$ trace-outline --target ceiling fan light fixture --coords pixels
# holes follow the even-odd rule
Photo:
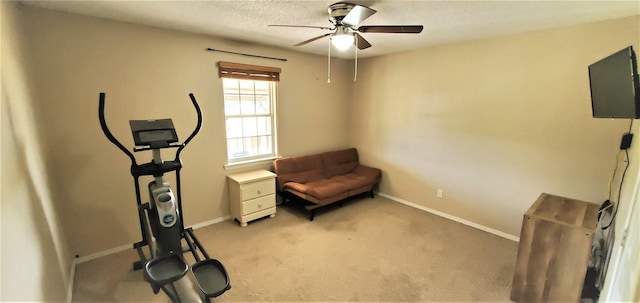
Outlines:
[[[372,46],[360,33],[364,33],[368,32],[375,33],[395,33],[416,34],[421,33],[423,29],[423,25],[368,25],[360,26],[361,22],[375,14],[376,10],[369,8],[365,6],[341,1],[330,5],[327,10],[329,14],[329,21],[334,27],[331,28],[327,27],[303,25],[271,25],[269,26],[292,27],[314,28],[335,31],[321,35],[296,44],[293,46],[301,46],[325,37],[329,37],[330,41],[329,46],[329,53],[333,47],[340,51],[346,51],[354,44],[358,50],[363,50]]]
[[[350,46],[354,44],[354,36],[352,33],[348,33],[344,32],[346,33],[341,33],[333,35],[331,38],[331,42],[333,46],[337,49],[342,51],[346,50],[350,48]]]

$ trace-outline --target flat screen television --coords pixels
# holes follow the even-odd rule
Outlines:
[[[632,45],[615,53],[588,66],[589,71],[590,87],[592,106],[592,113],[594,118],[629,118],[633,119],[640,118],[640,87],[637,69],[637,63],[635,54]]]

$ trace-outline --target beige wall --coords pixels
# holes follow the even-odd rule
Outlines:
[[[587,66],[592,63],[629,45],[640,51],[639,17],[629,18],[552,30],[460,43],[362,60],[351,100],[351,143],[360,150],[363,162],[379,166],[383,172],[381,193],[443,212],[513,235],[519,235],[522,215],[540,193],[545,192],[600,203],[607,199],[609,178],[614,167],[621,135],[628,130],[630,120],[592,119]],[[444,189],[444,198],[436,198],[437,189]]]
[[[32,87],[24,70],[24,47],[21,33],[18,24],[19,16],[12,2],[0,2],[2,38],[1,53],[1,77],[2,93],[0,97],[1,125],[1,229],[0,301],[7,302],[28,301],[33,302],[56,301],[65,301],[70,280],[71,256],[68,251],[68,245],[60,226],[50,193],[35,121],[32,110]]]
[[[333,59],[332,84],[326,84],[326,58],[272,48],[227,41],[205,36],[117,22],[27,7],[22,8],[22,18],[28,45],[29,66],[34,79],[36,116],[43,133],[50,177],[54,184],[53,196],[62,215],[64,230],[70,235],[71,254],[84,256],[139,241],[140,237],[132,178],[129,174],[129,159],[104,138],[97,119],[98,93],[106,92],[106,116],[114,134],[129,148],[133,145],[128,124],[129,119],[173,118],[180,138],[184,141],[195,125],[195,114],[187,94],[193,92],[202,107],[204,119],[202,131],[182,153],[183,164],[182,178],[185,222],[187,226],[223,217],[229,215],[226,175],[238,171],[222,169],[226,160],[225,133],[221,86],[216,65],[218,60],[282,67],[278,99],[279,141],[280,155],[295,155],[348,147],[348,104],[343,93],[350,84],[340,71],[346,62]],[[259,59],[205,51],[206,47],[289,59],[285,62]],[[136,155],[140,163],[151,161],[150,151]],[[142,182],[144,198],[149,180],[145,178]],[[165,158],[173,157],[173,149],[162,153]]]

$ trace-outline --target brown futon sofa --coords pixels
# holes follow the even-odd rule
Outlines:
[[[372,199],[374,195],[373,190],[379,184],[381,176],[381,170],[359,164],[358,151],[354,148],[344,150],[333,151],[310,155],[295,157],[282,158],[274,161],[274,170],[276,174],[277,189],[288,200],[287,196],[293,195],[310,203],[304,207],[311,212],[309,220],[313,221],[316,208],[331,204],[362,193],[369,192]]]

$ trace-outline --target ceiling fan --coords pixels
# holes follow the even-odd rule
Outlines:
[[[322,38],[329,36],[333,45],[340,50],[346,50],[353,44],[361,50],[371,47],[371,44],[363,37],[358,33],[394,33],[417,34],[423,30],[423,25],[383,25],[357,26],[362,22],[377,12],[376,10],[360,5],[344,2],[338,2],[329,6],[327,10],[329,14],[329,20],[334,27],[309,26],[303,25],[270,25],[268,26],[314,28],[333,31],[304,41],[293,46],[301,46]]]

